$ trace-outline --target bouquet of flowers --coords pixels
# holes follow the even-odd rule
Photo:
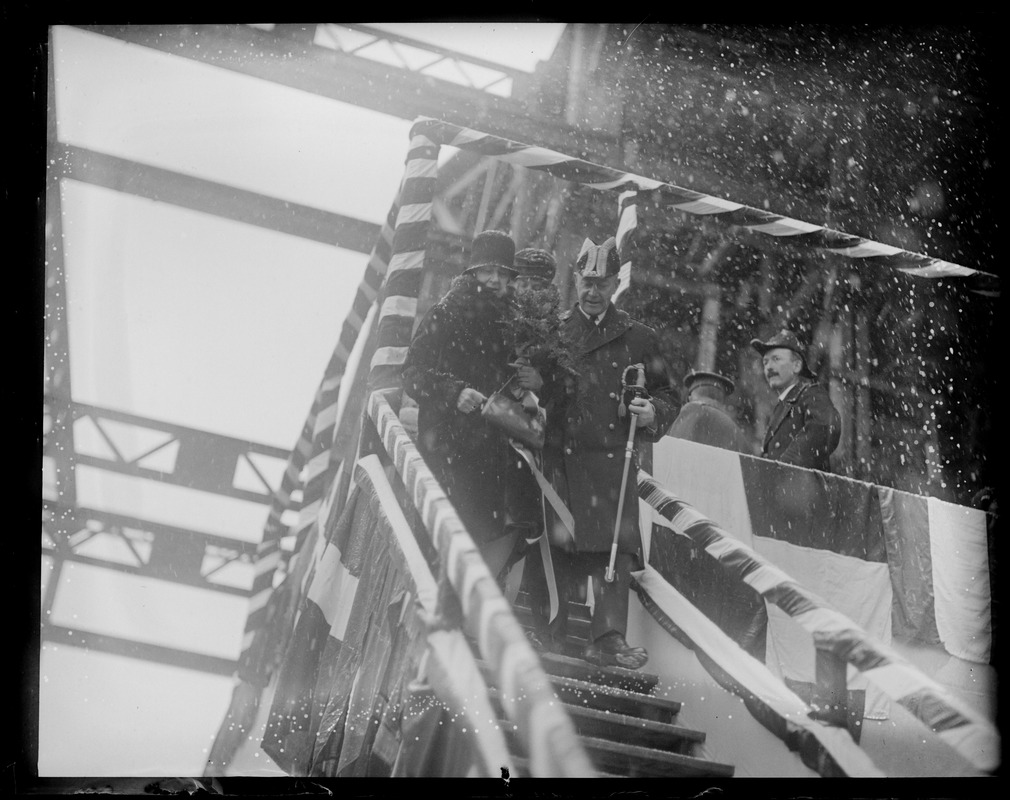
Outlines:
[[[550,288],[545,290],[531,290],[513,296],[513,313],[507,317],[505,334],[506,340],[512,342],[519,359],[525,358],[543,374],[550,373],[559,376],[575,376],[577,372],[576,358],[572,349],[562,336],[558,293]]]

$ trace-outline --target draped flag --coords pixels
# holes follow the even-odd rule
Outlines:
[[[602,190],[619,190],[620,210],[619,233],[622,244],[633,243],[637,220],[637,195],[644,191],[674,210],[721,219],[729,224],[774,237],[788,237],[791,245],[805,246],[896,268],[921,277],[993,276],[964,266],[918,254],[649,178],[438,120],[420,117],[413,124],[404,178],[377,243],[334,352],[278,490],[254,562],[254,583],[244,639],[240,672],[262,683],[269,667],[258,664],[264,658],[250,651],[257,632],[264,628],[274,571],[280,562],[281,514],[291,506],[292,495],[300,486],[300,474],[306,469],[304,495],[296,532],[301,537],[318,513],[318,505],[340,462],[332,453],[337,396],[349,353],[358,335],[369,306],[381,294],[377,346],[370,365],[369,389],[396,386],[412,333],[437,176],[437,158],[440,145],[450,145]],[[630,280],[630,258],[625,258],[623,284]]]
[[[376,307],[374,352],[368,354],[367,391],[396,388],[415,324],[437,176],[438,148],[449,145],[599,189],[619,191],[623,292],[630,281],[640,193],[648,191],[657,204],[770,236],[788,237],[789,243],[897,269],[921,277],[996,278],[987,273],[615,169],[423,116],[413,124],[403,179],[277,491],[255,559],[253,586],[239,669],[241,683],[265,688],[283,655],[285,672],[277,687],[267,744],[273,756],[296,772],[319,770],[332,774],[365,769],[354,759],[366,751],[359,726],[351,736],[348,724],[368,707],[367,697],[394,693],[386,661],[356,689],[347,685],[337,668],[357,674],[361,663],[348,661],[356,651],[343,646],[351,611],[359,600],[358,583],[369,580],[369,603],[387,603],[409,591],[386,561],[352,539],[331,551],[336,533],[319,528],[343,510],[345,493],[334,489],[338,476],[347,481],[358,437],[347,432],[360,421],[338,418],[340,390],[348,361],[370,309]],[[954,552],[950,561],[964,566],[960,572],[944,563],[931,571],[918,569],[894,553],[927,551],[936,559],[945,543],[933,540],[925,550],[921,536],[908,535],[901,520],[919,512],[901,497],[885,503],[877,493],[878,511],[867,518],[888,532],[883,549],[875,542],[820,551],[865,564],[875,616],[865,622],[875,634],[889,634],[872,626],[887,616],[880,608],[896,608],[894,625],[922,637],[935,634],[950,651],[969,658],[988,658],[990,633],[976,625],[961,626],[965,615],[957,602],[966,578],[976,579],[977,536],[971,547]],[[565,716],[552,716],[537,668],[527,668],[523,655],[529,648],[519,630],[501,634],[498,624],[482,628],[481,650],[492,646],[497,659],[512,659],[496,676],[511,690],[532,682],[533,694],[509,709],[523,719],[534,769],[544,774],[589,774],[591,770]],[[437,548],[452,570],[451,579],[465,606],[478,601],[495,620],[500,592],[486,581],[464,582],[459,536],[432,533]],[[775,525],[755,528],[746,514],[748,526],[742,535],[785,558],[811,546]],[[275,572],[282,564],[283,513],[292,510],[300,489],[300,512],[293,533],[297,580],[283,580],[275,590]],[[398,659],[417,645],[419,632],[390,626],[384,643],[393,650],[376,658]],[[428,512],[436,492],[433,479],[420,481],[425,490],[413,499]],[[988,610],[980,581],[970,588],[975,610]],[[420,474],[411,459],[401,472],[407,485]],[[750,477],[749,491],[760,492],[761,477]],[[893,592],[888,597],[881,570],[890,575]],[[218,755],[226,762],[229,745],[223,737]],[[943,509],[929,507],[930,520],[943,518]],[[250,694],[236,691],[236,704]]]
[[[398,214],[399,202],[398,196],[391,207],[343,325],[339,339],[328,362],[300,435],[289,457],[280,486],[273,497],[264,531],[253,562],[254,575],[239,667],[239,678],[264,687],[283,648],[277,637],[290,620],[268,620],[268,604],[273,595],[274,574],[281,561],[280,541],[288,528],[282,521],[283,514],[292,508],[295,491],[302,490],[301,507],[294,532],[295,544],[293,551],[297,553],[308,529],[314,524],[319,515],[322,500],[339,464],[339,455],[332,452],[338,427],[337,406],[340,387],[350,356],[371,306],[378,296],[391,254],[393,229]]]
[[[477,649],[490,668],[506,715],[514,723],[517,736],[529,758],[529,772],[534,777],[588,777],[596,774],[577,737],[573,723],[557,700],[550,681],[472,539],[464,528],[451,504],[387,401],[383,392],[373,392],[369,401],[369,415],[384,449],[389,455],[403,483],[406,496],[412,500],[437,552],[448,583],[458,599],[465,629],[476,641]]]
[[[710,620],[689,602],[653,568],[648,566],[634,574],[637,590],[644,606],[666,631],[693,650],[708,672],[725,688],[741,698],[752,715],[800,754],[804,763],[823,777],[885,777],[856,744],[845,729],[823,725],[810,717],[811,708],[782,684],[764,665],[741,650]]]
[[[332,514],[316,555],[303,608],[280,672],[262,747],[288,774],[347,777],[386,777],[392,774],[498,777],[500,767],[512,763],[502,732],[497,729],[484,683],[467,645],[459,631],[428,631],[420,610],[433,617],[437,601],[436,584],[382,470],[378,457],[364,457],[355,468],[355,487],[340,516]],[[433,736],[454,745],[436,753],[430,746]],[[421,666],[435,688],[413,678]],[[425,736],[424,744],[403,736],[403,731]]]
[[[411,138],[401,190],[400,205],[396,217],[391,254],[379,312],[376,349],[371,362],[368,381],[369,390],[383,389],[400,386],[400,373],[413,332],[437,176],[438,143],[429,137],[427,124],[415,123],[411,131]]]
[[[619,271],[619,282],[613,298],[615,303],[630,286],[635,234],[638,226],[637,203],[639,193],[636,188],[620,192],[618,200],[619,208],[618,225],[616,235],[617,248],[621,258],[621,265]]]
[[[981,769],[991,770],[998,755],[998,736],[987,722],[954,701],[946,690],[889,649],[893,640],[934,644],[950,656],[986,666],[991,656],[990,580],[984,512],[814,471],[802,469],[666,436],[655,446],[653,474],[640,481],[640,495],[654,508],[651,562],[662,566],[666,527],[690,538],[766,599],[770,611],[766,664],[793,687],[814,683],[814,644],[843,656],[850,666],[849,689],[867,688],[867,716],[884,716],[889,702],[901,703]],[[678,498],[691,496],[691,507]]]

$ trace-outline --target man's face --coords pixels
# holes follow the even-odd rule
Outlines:
[[[541,276],[525,275],[518,275],[512,282],[513,289],[518,294],[523,294],[529,291],[542,291],[547,289],[552,285],[551,281]]]
[[[775,348],[766,352],[763,357],[764,374],[769,387],[775,392],[780,393],[793,384],[798,378],[802,365],[800,357],[793,351],[787,348]]]
[[[484,265],[473,270],[472,271],[478,281],[489,291],[499,297],[504,296],[508,288],[509,281],[512,276],[512,272],[495,265]]]
[[[576,275],[576,287],[579,304],[582,310],[588,314],[593,315],[601,314],[606,310],[609,303],[618,286],[618,277],[614,275],[605,278],[595,277],[585,277]]]

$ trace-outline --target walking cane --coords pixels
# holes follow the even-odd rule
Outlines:
[[[626,487],[633,450],[638,414],[632,414],[629,427],[629,434],[626,444],[623,471],[609,563],[604,578],[606,582],[611,583],[615,580],[615,565]],[[633,398],[646,396],[644,364],[636,364],[627,367],[622,378],[622,397],[619,409],[619,415],[623,417],[625,409],[624,397],[626,393],[630,392]],[[632,386],[627,383],[627,375],[630,370],[636,370],[636,380]]]

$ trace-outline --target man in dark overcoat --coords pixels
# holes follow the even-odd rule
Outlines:
[[[473,240],[469,266],[455,279],[446,295],[423,316],[409,348],[402,373],[404,391],[418,403],[417,448],[447,495],[494,575],[503,567],[517,534],[506,518],[506,476],[515,455],[505,436],[482,417],[480,410],[486,398],[503,387],[514,374],[514,343],[506,341],[505,326],[513,310],[508,293],[508,282],[515,276],[513,239],[503,231],[484,231]]]
[[[765,656],[767,613],[763,600],[751,587],[728,574],[720,564],[708,556],[694,541],[682,536],[670,536],[665,542],[663,563],[657,565],[664,576],[693,604],[750,654],[763,661]],[[715,372],[691,370],[683,381],[688,393],[688,399],[666,435],[754,456],[755,449],[736,423],[726,399],[735,391],[735,383],[730,378]]]
[[[611,302],[618,285],[619,257],[613,236],[599,246],[586,239],[575,265],[577,305],[563,316],[563,334],[577,354],[575,390],[566,402],[550,405],[544,459],[551,481],[575,518],[572,532],[556,521],[548,532],[559,597],[559,614],[545,631],[554,647],[564,640],[567,623],[567,600],[576,598],[579,586],[592,576],[594,607],[588,642],[582,655],[590,663],[636,669],[646,664],[647,654],[643,647],[631,647],[625,640],[631,572],[642,567],[642,545],[639,527],[637,482],[638,448],[660,438],[674,419],[680,402],[655,330],[632,319]],[[636,419],[635,447],[624,491],[613,582],[605,580],[620,500],[626,446],[632,419]],[[622,384],[629,367],[639,364],[644,372],[645,392],[632,398]]]
[[[684,378],[684,386],[688,393],[688,398],[666,435],[753,455],[754,450],[736,422],[727,403],[727,397],[735,391],[735,384],[730,378],[715,372],[693,370]]]
[[[752,339],[751,345],[762,357],[765,378],[768,385],[779,397],[768,422],[760,456],[781,462],[822,471],[830,471],[829,457],[839,444],[841,432],[841,417],[833,404],[826,388],[817,382],[807,366],[803,348],[797,335],[786,329],[782,329],[769,340]]]

